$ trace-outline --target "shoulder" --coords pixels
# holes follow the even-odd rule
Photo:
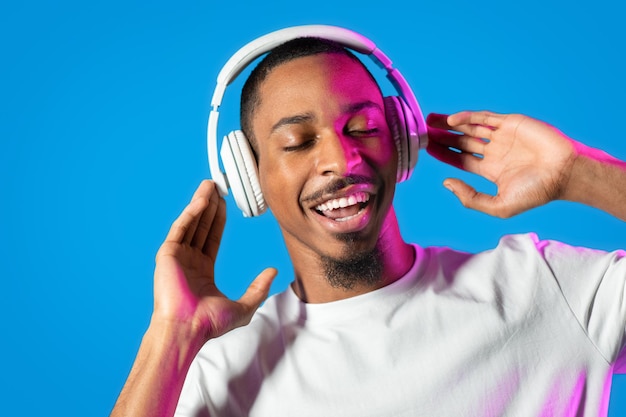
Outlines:
[[[586,247],[570,245],[566,243],[554,240],[543,240],[535,233],[528,233],[503,235],[494,248],[473,254],[444,247],[430,247],[425,249],[428,257],[431,261],[448,268],[472,267],[478,265],[484,266],[491,265],[503,265],[520,270],[528,269],[530,266],[539,264],[568,263],[573,264],[591,262],[601,262],[605,258],[618,259],[625,257],[626,252],[620,250],[612,252],[608,252]]]
[[[462,300],[475,303],[492,304],[500,307],[504,306],[522,316],[535,309],[540,301],[549,304],[560,295],[550,264],[546,260],[543,254],[544,244],[535,233],[504,235],[494,248],[473,254],[444,247],[430,247],[425,249],[425,266],[421,285],[436,294],[445,295],[447,299]]]
[[[481,270],[484,274],[494,270],[500,271],[504,268],[508,270],[521,271],[527,270],[532,265],[542,262],[542,248],[544,244],[533,232],[525,234],[515,234],[503,236],[494,248],[476,253],[470,253],[453,249],[448,247],[429,247],[425,249],[428,269],[432,272],[437,271],[444,274],[469,273],[477,273]]]

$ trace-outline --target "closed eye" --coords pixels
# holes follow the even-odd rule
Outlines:
[[[373,136],[379,133],[379,129],[377,128],[373,128],[369,129],[364,129],[360,130],[354,129],[347,132],[350,136],[359,137],[366,137]]]
[[[299,151],[307,149],[313,145],[314,144],[314,140],[307,140],[297,145],[287,146],[283,147],[282,150],[286,152],[292,152]]]

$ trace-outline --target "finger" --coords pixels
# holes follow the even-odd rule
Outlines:
[[[199,224],[203,216],[211,213],[206,213],[208,207],[210,210],[210,201],[211,195],[216,194],[214,182],[207,180],[203,180],[197,188],[192,197],[192,201],[201,201],[196,204],[201,204],[202,210],[186,230],[183,239],[183,243],[192,244],[195,235]]]
[[[463,181],[462,180],[449,178],[444,181],[444,186],[454,194],[460,201],[464,207],[475,209],[479,211],[488,212],[491,204],[492,206],[494,197],[483,193],[478,192],[472,187]]]
[[[217,192],[212,192],[208,197],[208,204],[202,213],[197,224],[197,226],[194,233],[190,239],[191,246],[198,247],[202,250],[210,230],[213,224],[218,205],[218,200],[219,198]],[[199,197],[205,199],[205,196]]]
[[[495,113],[488,111],[463,111],[450,115],[447,119],[447,123],[455,129],[459,126],[464,125],[479,125],[494,128],[500,128],[505,117],[504,115]]]
[[[507,218],[512,216],[517,213],[514,212],[504,204],[498,195],[494,196],[477,191],[466,183],[458,179],[449,178],[444,181],[444,186],[456,195],[464,207],[472,209],[494,216],[502,218]]]
[[[427,123],[431,129],[429,129],[429,138],[433,128],[445,131],[453,131],[462,133],[477,138],[492,139],[492,135],[496,127],[487,125],[469,123],[470,117],[470,112],[456,113],[452,119],[453,124],[449,121],[452,116],[441,114],[431,113],[427,118]],[[465,123],[459,123],[464,120],[467,122]]]
[[[469,153],[458,150],[454,150],[447,146],[431,141],[430,140],[426,151],[437,159],[445,163],[466,171],[478,174],[480,175],[480,164],[483,159],[474,153]]]
[[[493,134],[496,128],[495,127],[479,125],[475,124],[460,124],[462,125],[455,126],[454,130],[483,141],[485,143],[484,138],[488,141],[492,141]]]
[[[269,293],[271,285],[278,272],[275,268],[267,268],[260,273],[250,285],[244,294],[238,301],[245,309],[247,313],[247,321],[267,297]]]
[[[426,122],[429,127],[433,127],[439,129],[447,130],[451,130],[452,128],[448,123],[448,116],[450,115],[444,114],[435,113],[431,113],[426,117]]]
[[[177,219],[173,222],[165,240],[178,243],[186,242],[189,243],[196,229],[200,217],[208,203],[208,199],[203,197],[215,187],[212,181],[204,180],[199,186],[193,196],[191,201],[183,210]]]
[[[225,226],[226,218],[226,209],[225,200],[218,195],[216,208],[209,232],[203,244],[202,251],[204,253],[214,260],[216,259],[221,240]]]
[[[192,201],[193,200],[200,197],[208,197],[216,188],[215,184],[212,180],[208,180],[206,179],[201,181],[194,193],[192,197]]]
[[[454,148],[464,152],[482,155],[484,154],[486,142],[479,138],[468,135],[461,135],[438,129],[431,129],[429,132],[429,139],[434,143],[448,147]]]
[[[202,199],[194,199],[184,209],[177,219],[173,223],[166,237],[165,241],[171,242],[182,243],[185,237],[189,232],[191,230],[195,230],[196,225],[200,216],[206,205],[206,201]]]

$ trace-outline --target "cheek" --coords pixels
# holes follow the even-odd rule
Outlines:
[[[262,193],[267,204],[272,208],[272,202],[274,194],[274,190],[273,189],[276,181],[272,181],[272,175],[268,171],[266,163],[260,162],[258,164],[258,169],[259,181]]]
[[[260,159],[258,166],[259,170],[259,182],[266,202],[270,208],[274,213],[279,212],[292,201],[297,201],[297,189],[294,178],[296,177],[294,169],[269,158]]]
[[[395,180],[395,171],[397,170],[398,158],[398,151],[393,139],[389,137],[387,140],[378,141],[375,146],[372,147],[367,150],[368,155],[367,158],[372,161],[372,165],[379,167],[382,172],[388,172],[393,175]]]
[[[390,164],[394,164],[398,159],[398,151],[396,146],[391,138],[386,142],[386,146],[382,147],[380,154],[385,163]]]

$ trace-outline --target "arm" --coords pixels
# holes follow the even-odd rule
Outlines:
[[[219,197],[213,182],[204,181],[198,188],[192,200],[172,226],[156,257],[154,280],[154,309],[150,324],[143,338],[134,364],[110,417],[123,416],[145,416],[156,417],[173,416],[189,366],[204,343],[233,329],[247,324],[258,307],[267,296],[272,281],[276,274],[274,269],[266,269],[256,278],[238,301],[228,300],[216,287],[213,274],[215,261],[225,223],[225,201]]]
[[[466,112],[449,115],[430,114],[428,118],[430,143],[427,151],[439,160],[484,177],[497,185],[498,191],[495,196],[480,193],[459,179],[446,179],[443,184],[454,193],[465,206],[499,217],[509,217],[551,201],[559,199],[583,203],[603,210],[626,221],[626,163],[599,150],[584,145],[571,139],[550,125],[529,117],[517,114],[505,115],[485,111]]]

